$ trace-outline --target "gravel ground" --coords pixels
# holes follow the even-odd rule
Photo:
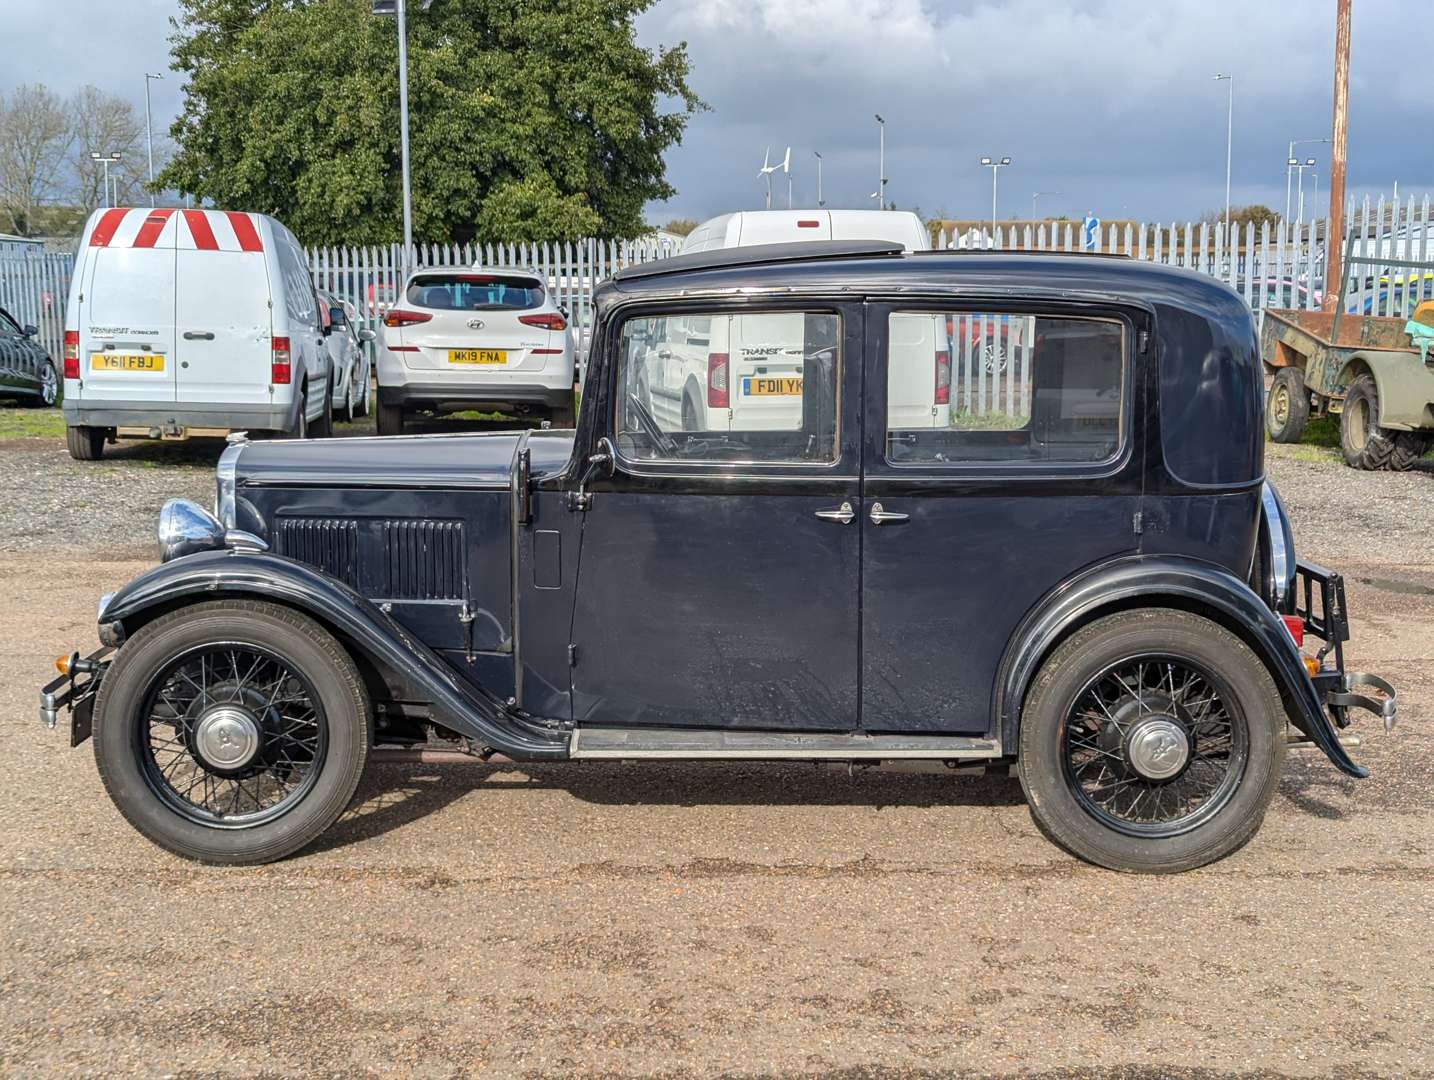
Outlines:
[[[1401,722],[1391,735],[1361,723],[1369,781],[1347,781],[1311,752],[1293,753],[1265,826],[1249,847],[1211,868],[1171,878],[1134,878],[1092,869],[1065,857],[1034,829],[1014,780],[833,773],[788,765],[374,767],[345,817],[312,849],[270,868],[204,869],[168,856],[133,833],[104,796],[88,746],[72,751],[35,722],[34,693],[56,652],[91,640],[93,600],[147,566],[154,510],[170,494],[209,495],[208,461],[127,459],[103,479],[53,447],[0,445],[0,544],[0,811],[0,1072],[219,1076],[490,1075],[938,1077],[1003,1075],[1153,1078],[1434,1076],[1434,560],[1428,553],[1432,475],[1372,476],[1326,465],[1310,448],[1274,448],[1270,466],[1296,516],[1301,551],[1347,573],[1353,625],[1350,665],[1388,675],[1401,690]],[[16,506],[63,487],[56,479],[77,480],[89,506]]]

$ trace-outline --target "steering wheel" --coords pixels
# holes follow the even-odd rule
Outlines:
[[[634,414],[647,435],[666,457],[676,457],[679,452],[678,444],[671,436],[664,432],[645,404],[634,393],[628,392],[628,399]]]

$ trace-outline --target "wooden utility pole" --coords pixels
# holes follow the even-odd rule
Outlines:
[[[1348,103],[1351,25],[1351,0],[1337,0],[1332,140],[1330,169],[1329,202],[1325,233],[1326,275],[1323,306],[1326,311],[1335,311],[1344,300],[1340,294],[1345,233],[1344,218],[1348,124]]]

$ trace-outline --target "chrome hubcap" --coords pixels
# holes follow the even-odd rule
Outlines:
[[[1190,741],[1185,728],[1175,720],[1164,716],[1153,716],[1134,725],[1126,739],[1125,756],[1132,769],[1143,778],[1149,780],[1165,780],[1178,774],[1186,765],[1190,756]]]
[[[230,771],[245,768],[255,759],[261,744],[261,730],[259,722],[248,710],[232,705],[220,705],[204,714],[194,728],[193,747],[203,764],[215,770]]]

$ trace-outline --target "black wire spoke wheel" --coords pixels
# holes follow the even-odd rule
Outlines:
[[[1078,692],[1067,715],[1061,738],[1061,762],[1066,781],[1080,806],[1107,827],[1131,835],[1150,837],[1172,836],[1191,830],[1219,813],[1240,784],[1250,749],[1247,720],[1234,694],[1216,674],[1185,658],[1158,655],[1133,657],[1106,667]]]
[[[275,820],[299,803],[311,788],[323,766],[328,746],[328,726],[320,698],[311,681],[278,654],[254,643],[228,642],[201,646],[182,653],[161,670],[151,684],[135,733],[139,763],[147,784],[171,809],[192,822],[216,828],[249,828]]]

